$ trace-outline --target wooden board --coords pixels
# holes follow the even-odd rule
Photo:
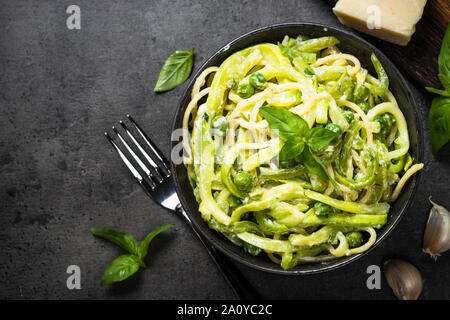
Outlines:
[[[416,26],[416,31],[407,46],[399,46],[371,36],[359,32],[362,37],[374,44],[379,49],[387,55],[397,66],[404,75],[409,77],[421,87],[430,86],[438,88],[442,87],[437,76],[438,72],[438,56],[440,51],[442,39],[450,19],[450,0],[428,0],[422,18]],[[333,6],[337,1],[329,1]]]

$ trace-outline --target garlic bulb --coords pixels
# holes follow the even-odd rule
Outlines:
[[[430,197],[430,201],[433,205],[428,218],[427,225],[425,230],[424,237],[423,251],[428,254],[435,259],[442,253],[450,249],[450,214],[448,210],[442,206],[435,204]]]
[[[387,282],[393,291],[396,297],[401,300],[417,300],[422,290],[422,278],[420,273],[418,269],[411,264],[407,262],[400,260],[395,259],[391,259],[384,263],[384,271]]]

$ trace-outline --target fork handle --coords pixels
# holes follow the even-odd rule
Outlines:
[[[186,221],[187,223],[200,240],[206,249],[212,259],[222,272],[225,279],[236,295],[242,300],[258,300],[262,299],[247,279],[242,274],[234,264],[211,244],[205,237],[200,234],[195,226],[187,215],[183,208],[180,205],[177,210]]]

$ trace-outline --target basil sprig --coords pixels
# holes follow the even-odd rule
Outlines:
[[[191,73],[194,61],[194,49],[187,51],[176,51],[168,57],[163,66],[160,72],[156,85],[154,89],[155,92],[164,92],[172,89],[178,86],[188,79]]]
[[[271,129],[276,131],[280,138],[284,141],[284,145],[280,151],[279,160],[284,161],[293,159],[301,155],[303,163],[308,171],[324,179],[329,179],[332,183],[337,185],[329,175],[324,165],[320,159],[312,150],[316,148],[321,148],[329,144],[338,137],[339,134],[324,127],[317,127],[309,128],[307,122],[298,115],[282,108],[276,108],[268,106],[260,107],[260,112],[267,121]]]
[[[141,267],[145,268],[146,266],[143,260],[146,256],[148,252],[148,248],[150,243],[155,236],[166,229],[173,227],[173,225],[165,225],[149,233],[141,243],[140,245],[134,237],[130,234],[110,229],[105,229],[91,228],[90,230],[93,235],[101,237],[110,241],[116,244],[128,252],[130,254],[124,254],[113,260],[104,273],[100,284],[103,286],[116,282],[123,281],[137,272]]]
[[[444,145],[450,141],[450,24],[449,24],[443,39],[438,61],[439,72],[438,77],[445,90],[441,90],[429,87],[425,87],[425,89],[433,93],[441,95],[433,99],[429,114],[430,139],[431,141],[433,154],[436,154]]]

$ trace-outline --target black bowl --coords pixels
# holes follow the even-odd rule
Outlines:
[[[390,60],[381,52],[368,42],[348,31],[313,23],[284,23],[261,28],[240,36],[217,51],[213,56],[209,58],[192,78],[189,85],[183,95],[173,123],[173,130],[181,128],[183,115],[190,100],[190,94],[195,80],[204,69],[211,66],[218,66],[229,56],[235,52],[256,44],[267,42],[274,43],[281,42],[285,34],[294,37],[300,34],[315,37],[330,35],[337,37],[340,41],[339,47],[343,52],[353,54],[360,60],[363,67],[367,68],[372,75],[376,75],[369,57],[374,52],[385,68],[390,80],[390,89],[396,98],[408,124],[410,139],[410,154],[416,162],[421,162],[423,156],[421,127],[417,122],[417,116],[412,95],[404,78]],[[176,165],[172,161],[172,166],[177,192],[181,202],[188,215],[200,232],[218,249],[227,256],[250,267],[263,271],[286,275],[311,274],[333,270],[355,261],[372,250],[381,243],[400,221],[412,199],[417,185],[419,176],[415,175],[405,186],[402,193],[398,199],[391,207],[388,221],[378,232],[378,237],[374,245],[368,250],[360,254],[347,257],[343,257],[324,263],[302,264],[288,270],[284,270],[278,265],[271,261],[263,254],[257,257],[248,254],[240,247],[234,245],[221,234],[209,228],[198,211],[198,206],[188,179],[186,170],[183,164]],[[179,141],[171,141],[172,149]]]

